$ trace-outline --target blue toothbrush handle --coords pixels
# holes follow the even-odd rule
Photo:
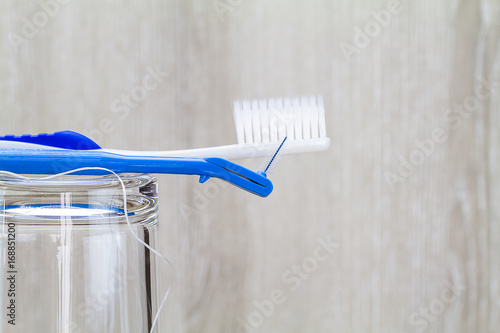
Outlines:
[[[109,169],[117,173],[149,173],[172,174],[200,175],[200,182],[204,182],[211,177],[219,178],[245,190],[263,197],[267,196],[273,191],[273,186],[270,180],[266,178],[265,174],[257,173],[229,161],[218,158],[179,158],[157,157],[145,157],[127,156],[94,150],[39,150],[17,149],[0,149],[0,170],[8,171],[23,174],[55,174],[85,167],[99,167]],[[84,170],[77,174],[105,174],[105,171],[93,170]]]
[[[0,142],[11,143],[21,143],[37,145],[44,149],[58,148],[59,149],[86,150],[91,150],[102,149],[99,145],[89,138],[76,132],[67,130],[48,134],[46,133],[42,133],[34,135],[30,134],[25,134],[18,136],[10,134],[11,135],[0,136]]]

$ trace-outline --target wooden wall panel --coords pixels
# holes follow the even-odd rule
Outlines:
[[[283,157],[273,177],[275,192],[267,199],[257,198],[215,181],[205,203],[199,196],[206,188],[190,177],[161,176],[160,250],[174,263],[175,271],[162,270],[163,285],[173,288],[161,316],[165,332],[364,332],[497,332],[500,325],[500,211],[499,206],[500,122],[500,4],[496,0],[446,1],[317,0],[313,1],[258,0],[168,1],[73,1],[57,5],[57,12],[30,34],[25,26],[43,9],[38,2],[3,0],[0,4],[0,132],[22,134],[70,129],[92,135],[102,146],[127,149],[167,149],[209,146],[236,142],[231,110],[232,100],[320,93],[324,96],[332,148],[326,153]],[[127,109],[115,113],[122,97],[132,94],[151,70],[158,76],[158,86]],[[281,302],[267,315],[257,314],[259,304],[267,304],[276,290],[282,292]],[[335,244],[325,260],[314,265],[314,256],[322,242]],[[307,268],[311,273],[297,273],[296,266]],[[252,322],[255,327],[243,328],[242,322]],[[261,161],[246,161],[253,168]]]

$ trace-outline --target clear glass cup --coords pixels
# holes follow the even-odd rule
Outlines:
[[[1,313],[0,332],[111,333],[149,333],[157,310],[157,274],[154,254],[136,239],[133,234],[154,248],[156,243],[158,207],[156,179],[148,175],[121,175],[126,188],[129,225],[125,219],[122,187],[116,176],[85,176],[69,175],[47,180],[29,180],[0,175],[0,216],[2,220],[1,249],[1,281],[0,285]]]

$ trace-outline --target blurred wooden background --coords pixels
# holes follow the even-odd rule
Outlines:
[[[331,148],[327,153],[283,157],[273,177],[275,192],[265,200],[213,180],[209,188],[192,177],[161,176],[160,250],[174,263],[174,274],[165,268],[162,274],[164,289],[171,284],[171,294],[162,313],[162,332],[347,332],[360,333],[447,332],[498,332],[500,325],[500,163],[500,2],[495,0],[410,1],[323,0],[307,1],[263,0],[124,1],[108,0],[70,1],[0,1],[0,133],[37,133],[69,129],[92,135],[103,147],[147,150],[203,147],[236,142],[232,114],[232,100],[313,94],[324,95]],[[149,72],[156,72],[157,84],[145,93],[140,88]],[[331,253],[317,250],[325,241],[334,244]],[[244,162],[252,168],[261,161]],[[126,108],[126,96],[135,96]]]

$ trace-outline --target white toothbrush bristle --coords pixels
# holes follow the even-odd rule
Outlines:
[[[234,104],[234,115],[237,134],[238,144],[247,144],[276,143],[281,142],[285,136],[291,141],[326,138],[326,132],[325,113],[323,104],[323,100],[321,96],[303,96],[301,97],[273,98],[266,100],[236,101]]]
[[[262,134],[260,130],[256,130],[261,126],[260,116],[260,112],[252,112],[252,118],[253,138],[253,142],[257,143],[261,143],[262,141]],[[258,109],[258,101],[253,99],[252,104],[252,110],[254,110]]]
[[[325,112],[324,108],[323,97],[322,96],[318,96],[318,101],[319,121],[319,134],[321,138],[325,138],[326,136],[326,129]]]
[[[251,102],[249,101],[245,101],[241,104],[243,104],[243,116],[242,118],[244,130],[244,134],[245,142],[253,142],[252,120],[252,116],[253,112],[252,111]]]
[[[238,142],[244,142],[244,130],[243,125],[244,123],[242,119],[242,109],[241,104],[239,101],[235,101],[234,104],[233,114],[234,118],[237,137]]]
[[[269,131],[269,115],[266,109],[267,109],[267,101],[265,100],[259,100],[259,110],[255,112],[257,112],[260,114],[261,124],[260,128],[262,129],[266,129],[266,131],[262,130],[261,131],[261,135],[262,143],[268,143],[270,142]],[[238,141],[238,143],[243,143],[239,141]]]
[[[304,114],[303,121],[303,127],[302,125],[303,133],[303,138],[307,140],[311,138],[311,109],[309,103],[308,104],[309,101],[307,97],[302,97],[301,101],[303,109],[303,116]]]

